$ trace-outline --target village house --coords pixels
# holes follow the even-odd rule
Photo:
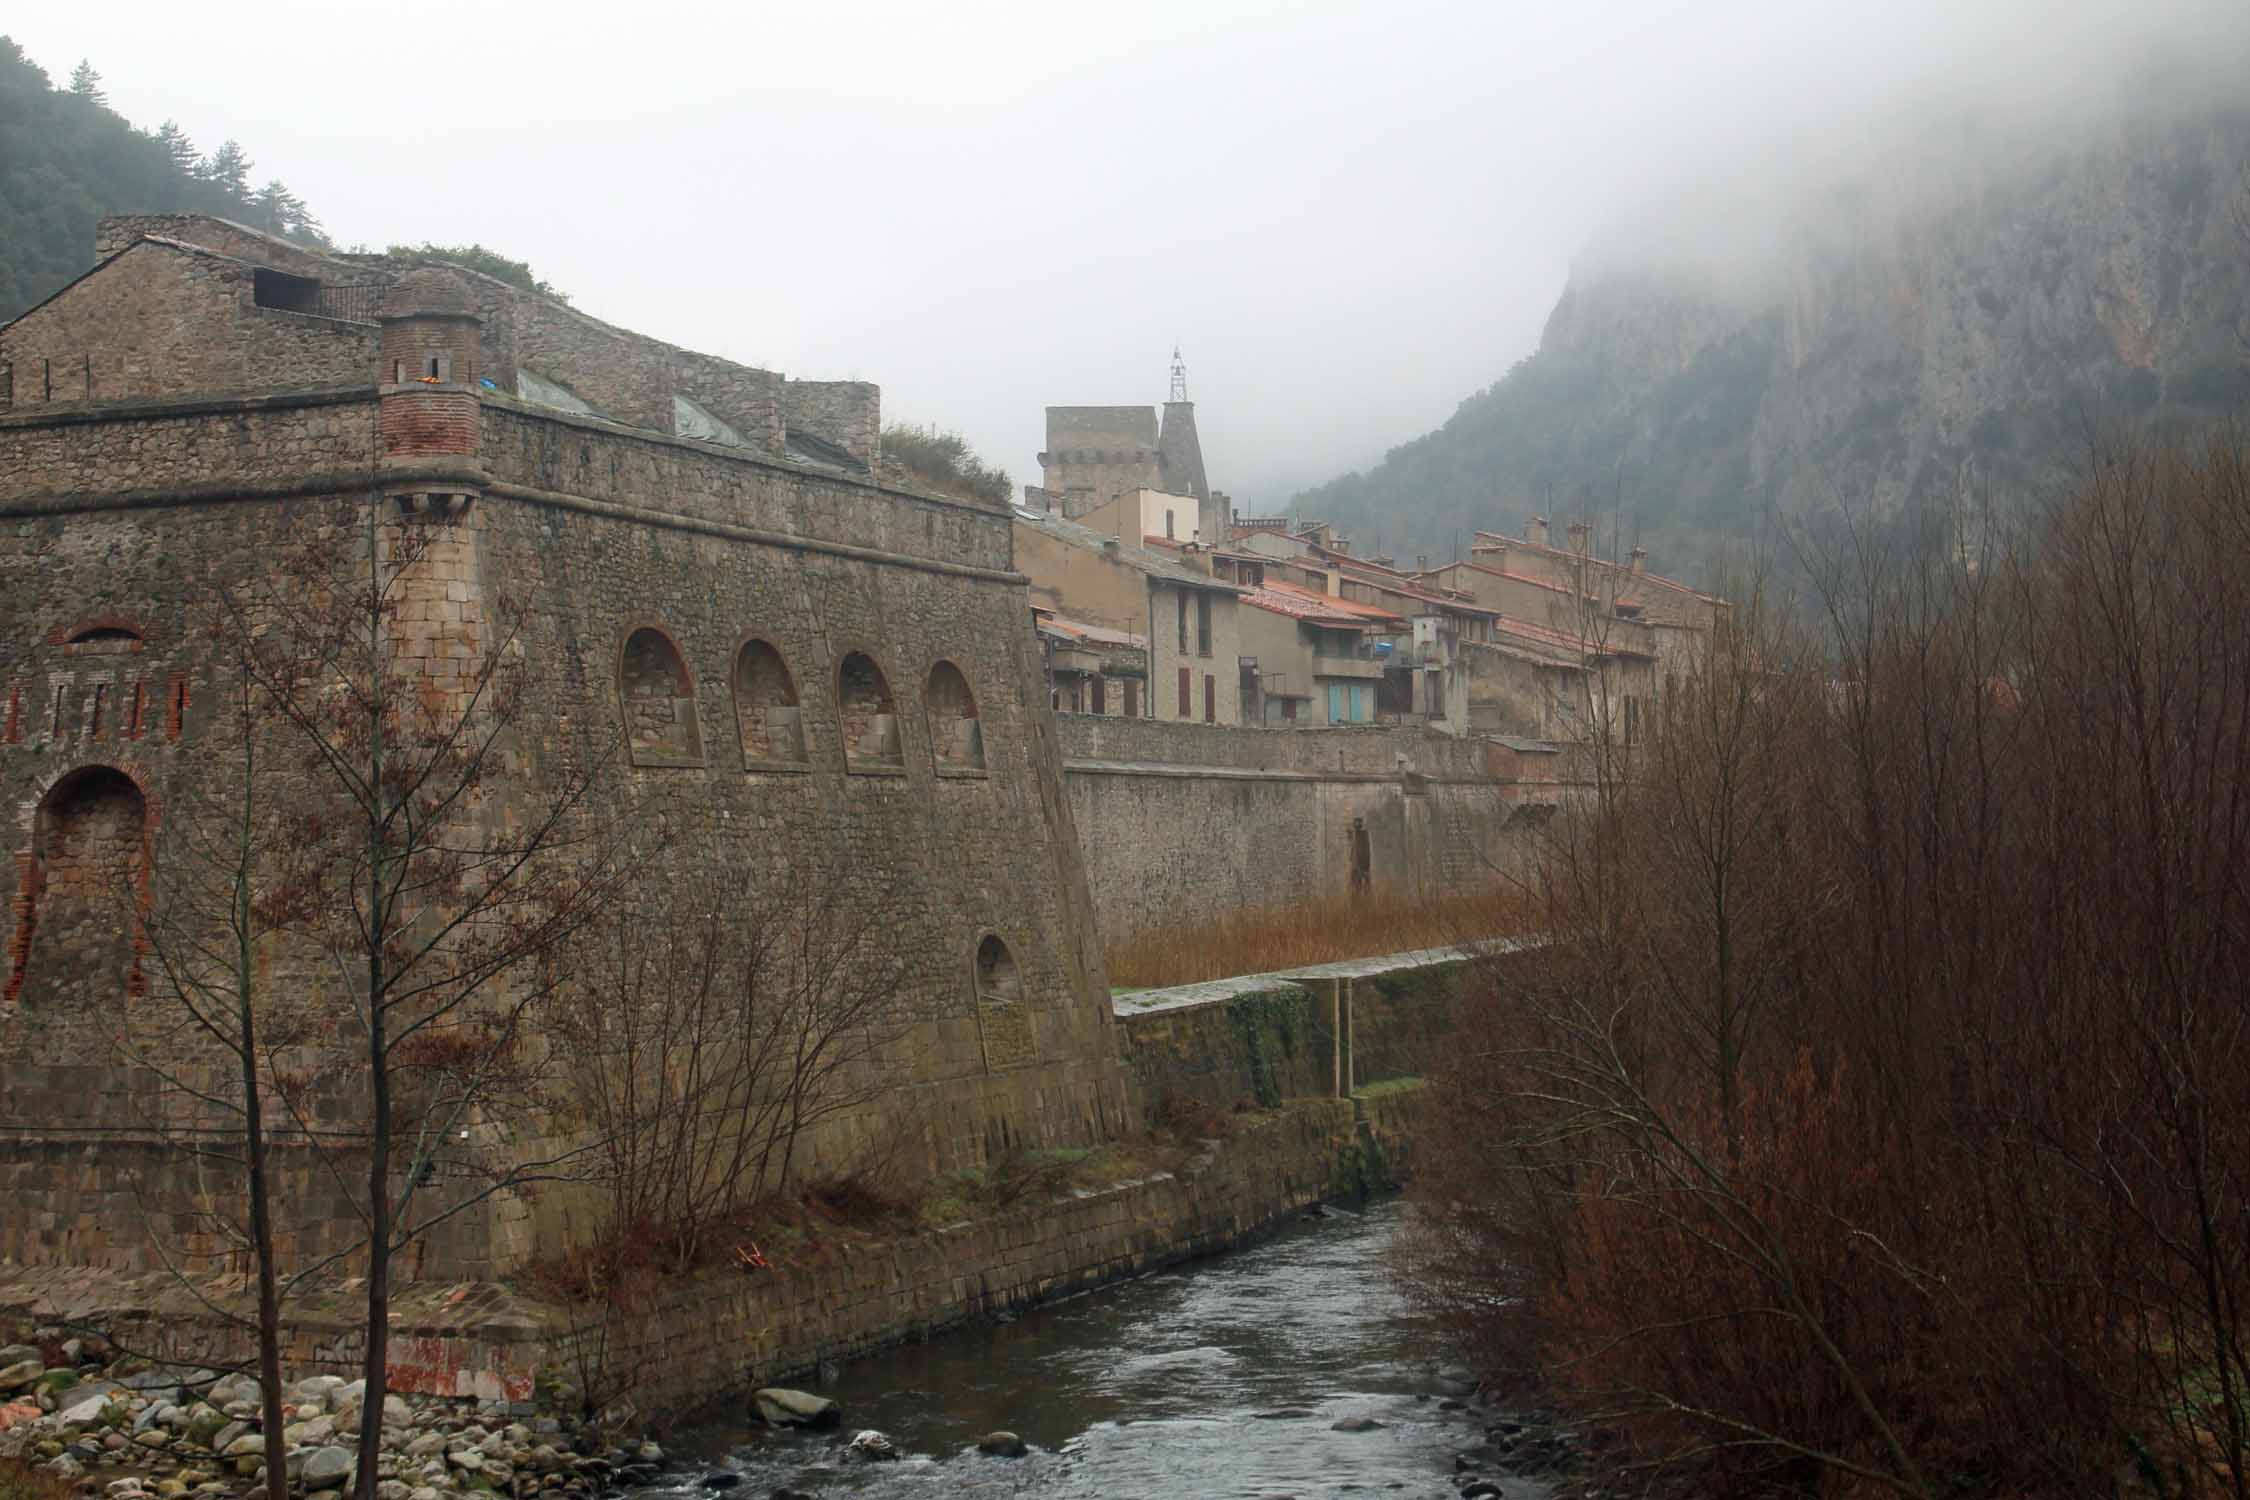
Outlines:
[[[1244,589],[1194,565],[1199,557],[1148,545],[1139,537],[1100,532],[1059,516],[1018,507],[1014,513],[1014,564],[1030,581],[1031,606],[1049,617],[1040,634],[1050,649],[1050,668],[1058,665],[1053,649],[1062,646],[1061,677],[1050,687],[1059,707],[1067,680],[1076,711],[1231,725],[1243,722],[1238,604]],[[1111,507],[1128,530],[1140,519],[1136,509]]]

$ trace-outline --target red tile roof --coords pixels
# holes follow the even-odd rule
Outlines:
[[[1267,611],[1329,628],[1378,629],[1400,629],[1405,623],[1403,617],[1376,607],[1334,597],[1280,581],[1271,581],[1243,596],[1244,603]]]

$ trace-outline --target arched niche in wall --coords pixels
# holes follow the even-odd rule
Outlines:
[[[987,1069],[991,1072],[1035,1061],[1037,1050],[1021,973],[1009,947],[998,934],[986,933],[980,939],[974,957],[974,986],[980,1039]]]
[[[701,766],[704,762],[692,674],[674,642],[660,629],[648,625],[633,630],[626,640],[620,664],[620,688],[629,750],[633,764],[645,766]]]
[[[147,895],[150,864],[148,803],[141,789],[125,772],[96,764],[72,771],[54,783],[34,810],[30,856],[24,863],[6,998],[30,1003],[113,1004],[142,990],[136,920]]]
[[[733,690],[742,757],[747,767],[803,766],[807,756],[798,692],[784,659],[770,642],[754,638],[739,648],[734,665]]]
[[[859,651],[845,656],[838,673],[838,708],[848,770],[885,771],[904,767],[895,701],[885,675],[873,658]]]
[[[986,764],[981,728],[974,696],[963,673],[952,662],[941,660],[933,667],[926,687],[925,704],[929,736],[936,762],[941,769],[965,771],[982,770]]]

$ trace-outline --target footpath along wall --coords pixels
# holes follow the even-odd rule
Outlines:
[[[762,1270],[705,1272],[678,1282],[656,1303],[617,1317],[540,1300],[511,1285],[481,1283],[410,1288],[393,1321],[394,1383],[404,1391],[530,1404],[548,1381],[615,1380],[645,1412],[679,1413],[993,1314],[1023,1308],[1240,1244],[1319,1201],[1392,1185],[1410,1168],[1422,1105],[1418,1078],[1444,1031],[1470,964],[1453,952],[1433,951],[1128,995],[1115,1000],[1118,1041],[1134,1105],[1151,1121],[1188,1106],[1229,1115],[1232,1128],[1205,1143],[1185,1167],[899,1238],[840,1237],[817,1253],[799,1251]],[[99,1320],[121,1344],[205,1363],[228,1353],[227,1338],[170,1277],[48,1268],[0,1269],[0,1325]],[[351,1287],[295,1310],[285,1362],[293,1371],[349,1373],[362,1348]]]

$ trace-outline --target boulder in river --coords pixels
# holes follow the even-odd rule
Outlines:
[[[753,1413],[769,1426],[799,1426],[817,1428],[833,1428],[840,1423],[841,1409],[833,1400],[801,1391],[784,1388],[761,1388],[752,1394]]]
[[[899,1454],[895,1445],[887,1435],[875,1429],[864,1429],[855,1434],[848,1446],[855,1455],[864,1459],[881,1461],[898,1459]]]
[[[1023,1457],[1027,1450],[1024,1440],[1016,1433],[1004,1430],[997,1430],[983,1435],[977,1442],[978,1451],[985,1454],[1011,1458]]]
[[[1342,1418],[1331,1425],[1331,1430],[1342,1432],[1363,1432],[1383,1429],[1386,1425],[1371,1417],[1361,1415]]]

